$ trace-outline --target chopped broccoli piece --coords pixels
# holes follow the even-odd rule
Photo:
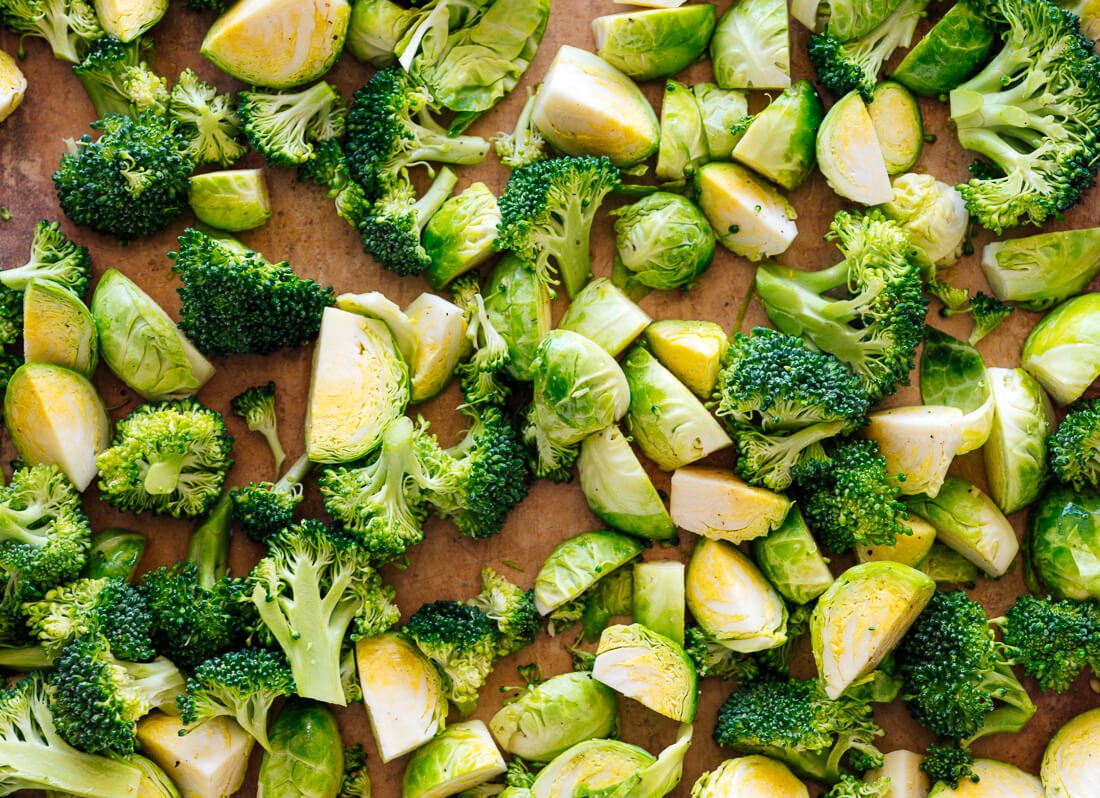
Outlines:
[[[366,754],[359,743],[344,749],[344,773],[339,793],[337,798],[371,798],[371,784],[366,764]]]
[[[1082,490],[1087,485],[1100,487],[1100,399],[1087,399],[1073,404],[1048,444],[1050,466],[1056,477],[1064,483],[1071,484],[1077,490]]]
[[[29,36],[44,39],[49,45],[55,57],[75,64],[80,62],[90,43],[104,35],[93,5],[83,0],[1,0],[0,5],[0,17],[9,31],[20,36],[20,53],[22,57],[22,38]]]
[[[824,794],[822,798],[887,798],[891,793],[890,786],[892,780],[888,777],[881,777],[868,783],[862,779],[851,775],[846,774],[841,776],[840,780]]]
[[[0,283],[0,347],[15,343],[22,336],[24,296],[22,292],[10,289]],[[10,360],[5,364],[6,368],[12,365]],[[15,372],[13,367],[10,372]],[[10,373],[6,375],[10,377]]]
[[[1038,682],[1040,689],[1046,691],[1065,692],[1080,672],[1088,666],[1100,677],[1100,603],[1092,599],[1079,602],[1068,599],[1039,598],[1022,594],[1007,611],[1004,617],[995,622],[1002,629],[1004,643],[1012,650],[1015,661]]]
[[[327,188],[329,198],[334,200],[338,215],[346,221],[354,230],[360,231],[367,217],[372,211],[372,203],[360,185],[352,180],[343,148],[336,139],[326,139],[316,145],[313,157],[298,167],[298,179],[309,180]]]
[[[423,198],[416,199],[411,186],[406,184],[387,193],[373,203],[361,221],[360,229],[364,250],[383,266],[401,276],[421,274],[432,262],[421,241],[421,235],[430,218],[448,200],[458,178],[452,169],[441,168]]]
[[[294,92],[239,91],[237,112],[248,140],[270,165],[284,167],[302,164],[314,156],[314,143],[340,137],[345,131],[346,100],[335,87],[325,81],[321,81],[308,88]]]
[[[231,490],[229,495],[233,506],[233,518],[248,537],[262,543],[292,524],[294,511],[303,499],[302,482],[313,465],[307,456],[303,454],[276,483],[264,482],[251,482],[246,486]]]
[[[497,330],[490,319],[479,287],[476,273],[468,273],[452,281],[451,288],[457,305],[464,310],[467,328],[467,337],[473,349],[473,354],[457,367],[466,404],[473,405],[485,403],[502,404],[510,394],[510,387],[504,380],[511,358],[507,340]]]
[[[975,345],[988,335],[1013,312],[1014,308],[1003,303],[999,300],[980,291],[971,297],[970,304],[973,322],[973,328],[968,340],[971,345]]]
[[[154,73],[144,59],[152,44],[143,38],[125,44],[114,36],[103,36],[90,43],[82,60],[72,68],[88,93],[98,117],[102,118],[112,114],[121,114],[136,117],[146,111],[163,114],[169,99],[166,79]]]
[[[469,604],[497,623],[498,633],[497,657],[508,656],[531,644],[541,627],[541,618],[535,606],[533,590],[523,590],[487,566],[481,570],[482,590]]]
[[[476,706],[479,690],[485,683],[492,670],[499,643],[499,628],[495,621],[476,607],[454,601],[437,601],[423,606],[411,616],[403,631],[417,646],[423,654],[439,668],[444,681],[444,691],[463,716],[469,715]]]
[[[23,608],[30,630],[41,642],[47,654],[55,658],[77,636],[100,634],[105,638],[114,657],[130,661],[145,661],[153,658],[156,653],[152,643],[152,617],[145,596],[122,578],[97,579],[80,579],[50,590],[41,600],[24,604]]]
[[[544,139],[533,123],[532,116],[537,94],[528,89],[528,98],[518,118],[514,131],[510,133],[499,132],[492,140],[494,148],[501,163],[511,169],[515,169],[527,166],[546,157]]]
[[[692,627],[686,629],[684,650],[695,665],[699,678],[716,677],[726,680],[734,679],[740,684],[751,682],[759,676],[759,665],[756,659],[748,655],[737,652],[724,646],[699,627]]]
[[[278,436],[277,419],[275,404],[275,385],[272,380],[264,385],[250,387],[231,400],[231,408],[234,414],[245,420],[250,431],[259,432],[266,440],[271,450],[275,463],[275,473],[279,473],[285,460],[285,454]]]
[[[61,230],[59,223],[42,220],[36,223],[28,261],[24,265],[0,271],[0,283],[14,291],[24,291],[31,280],[47,281],[66,289],[81,299],[91,276],[90,258],[87,249],[70,241]]]
[[[933,784],[942,782],[956,789],[961,780],[969,776],[972,780],[977,781],[977,777],[973,775],[974,756],[968,748],[957,743],[943,745],[932,743],[928,747],[920,767],[929,777]]]
[[[192,69],[185,69],[171,90],[167,109],[169,117],[176,121],[178,131],[187,139],[186,154],[198,164],[218,164],[227,167],[246,154],[247,148],[239,139],[242,129],[241,122],[233,107],[231,95],[218,94],[216,89],[200,79]]]
[[[925,290],[932,296],[940,300],[943,305],[939,315],[946,317],[968,310],[970,305],[970,296],[968,291],[964,288],[957,287],[938,279],[926,280]]]

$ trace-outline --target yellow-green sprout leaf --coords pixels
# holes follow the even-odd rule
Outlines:
[[[753,540],[753,557],[768,580],[784,598],[797,604],[805,604],[816,598],[828,588],[834,581],[826,560],[797,507],[792,507],[781,525],[763,537]]]
[[[897,175],[905,172],[916,164],[922,152],[924,140],[924,129],[920,110],[916,100],[904,86],[892,81],[886,81],[875,86],[871,103],[867,107],[889,175]]]
[[[962,444],[956,454],[964,454],[982,447],[989,438],[993,422],[994,404],[987,371],[982,357],[973,346],[958,340],[932,327],[925,330],[925,340],[920,363],[920,389],[922,400],[926,405],[945,405],[957,408],[964,413]]]
[[[272,209],[265,179],[261,169],[240,169],[204,173],[190,177],[189,203],[197,219],[214,228],[231,232],[253,229],[264,225],[272,217]]]
[[[698,699],[697,676],[693,663],[678,643],[639,624],[613,625],[604,630],[601,636],[592,672],[593,678],[601,682],[663,716],[689,724],[694,720]]]
[[[787,190],[791,190],[802,184],[813,171],[816,160],[816,135],[826,112],[817,93],[808,81],[802,80],[786,89],[755,117],[732,151],[733,158]]]
[[[627,75],[637,80],[649,80],[674,75],[698,59],[705,49],[715,29],[715,8],[710,2],[670,8],[654,9],[597,17],[591,23],[598,55]]]
[[[703,774],[692,787],[691,798],[728,798],[733,795],[742,798],[810,798],[807,786],[791,772],[787,765],[760,755],[751,755],[725,761],[714,770]]]
[[[1100,707],[1080,714],[1068,721],[1051,739],[1044,753],[1040,774],[1047,798],[1079,798],[1094,795],[1098,781],[1097,752],[1100,748]]]
[[[379,320],[383,323],[389,331],[407,367],[412,370],[418,359],[419,336],[407,314],[394,302],[377,290],[360,294],[341,294],[336,299],[336,307],[341,310]]]
[[[406,765],[402,787],[402,798],[444,798],[474,787],[504,773],[506,765],[484,723],[477,719],[451,725],[413,754]]]
[[[979,758],[974,761],[972,768],[972,776],[962,778],[956,788],[941,782],[934,785],[928,794],[929,798],[1056,798],[1060,793],[1044,792],[1043,786],[1039,779],[1011,764],[991,759]],[[1084,792],[1075,795],[1085,796]]]
[[[51,363],[71,369],[90,378],[99,361],[97,328],[90,312],[79,298],[55,283],[32,280],[24,291],[23,324],[24,358],[25,362],[40,362]]]
[[[531,798],[573,798],[586,794],[625,796],[635,794],[631,791],[641,780],[640,771],[656,763],[656,758],[640,747],[617,740],[600,739],[586,741],[573,746],[555,758],[539,772],[530,789]]]
[[[787,5],[784,0],[736,0],[719,21],[709,46],[717,85],[727,89],[783,89],[791,85],[789,39]]]
[[[423,293],[405,308],[405,313],[416,335],[417,341],[415,362],[412,369],[411,402],[416,403],[431,398],[443,390],[450,381],[459,362],[469,355],[471,345],[467,333],[467,325],[464,311],[452,303],[435,294]]]
[[[676,470],[671,481],[670,509],[673,522],[680,528],[713,539],[739,543],[761,537],[782,524],[791,506],[790,501],[782,495],[765,489],[749,486],[729,471],[712,467],[684,466]]]
[[[1100,374],[1100,293],[1089,293],[1068,300],[1047,314],[1031,332],[1025,343],[1021,360],[1022,367],[1038,380],[1056,402],[1065,405],[1079,398]]]
[[[668,560],[638,563],[634,566],[633,579],[633,607],[635,621],[682,646],[684,641],[686,600],[685,595],[686,569],[684,563]]]
[[[641,290],[687,288],[710,267],[715,251],[715,236],[704,214],[689,199],[673,193],[658,191],[632,204],[620,207],[610,213],[615,216],[616,252],[615,267],[624,269],[629,283],[640,286]]]
[[[574,297],[559,322],[558,327],[581,334],[598,345],[614,357],[618,355],[637,338],[650,323],[652,318],[606,278],[594,278]]]
[[[890,791],[885,798],[926,798],[930,785],[930,780],[921,768],[923,757],[917,753],[903,748],[883,754],[883,764],[881,768],[875,768],[864,773],[864,781],[872,783],[882,778],[889,779]]]
[[[608,530],[598,530],[583,533],[559,543],[543,563],[536,578],[534,588],[534,600],[540,614],[545,615],[576,598],[602,578],[636,557],[643,550],[643,543],[629,536]]]
[[[711,160],[727,160],[743,133],[744,121],[748,115],[748,104],[745,94],[740,91],[723,89],[712,83],[701,83],[692,87],[702,119],[709,152]]]
[[[893,193],[888,172],[871,117],[858,91],[853,91],[841,98],[827,113],[821,125],[816,144],[818,166],[831,188],[842,197],[866,205],[877,205],[892,201]]]
[[[1077,492],[1065,485],[1055,485],[1037,502],[1030,516],[1027,547],[1030,563],[1039,581],[1057,597],[1082,601],[1092,598],[1100,600],[1100,498],[1091,490]]]
[[[990,495],[1005,514],[1009,514],[1028,506],[1040,496],[1050,477],[1048,462],[1048,440],[1054,429],[1055,421],[1051,403],[1040,385],[1022,369],[996,369],[988,370],[995,411],[990,435],[983,449],[984,460]]]
[[[501,216],[496,197],[484,183],[476,181],[459,194],[448,199],[428,221],[422,235],[422,244],[432,263],[426,270],[426,276],[434,289],[441,290],[457,277],[482,265],[491,257]]]
[[[339,792],[345,766],[344,749],[337,720],[331,709],[322,703],[293,698],[283,705],[270,731],[270,750],[265,750],[260,765],[256,792],[257,798],[274,798],[278,796],[310,796],[335,798]],[[137,798],[147,798],[143,793]]]
[[[256,740],[233,720],[224,716],[215,717],[181,735],[184,730],[178,717],[153,711],[137,724],[137,735],[142,752],[168,773],[174,783],[184,796],[231,796],[240,789],[248,770],[249,757]]]
[[[933,497],[937,494],[951,464],[966,438],[966,416],[958,408],[946,406],[922,405],[889,409],[873,413],[863,434],[876,442],[885,461],[888,473],[905,477],[898,482],[901,493],[912,494],[923,493]]]
[[[709,163],[700,168],[695,175],[694,188],[696,198],[720,242],[733,253],[754,261],[781,254],[787,250],[797,235],[796,213],[792,205],[775,189],[740,165],[729,163]]]
[[[15,59],[6,52],[0,51],[0,123],[14,112],[20,106],[27,88],[27,80],[19,68]]]
[[[661,110],[661,123],[660,142],[655,173],[659,181],[668,182],[680,181],[693,174],[697,167],[711,158],[700,108],[694,94],[687,86],[674,80],[668,80],[665,86]]]
[[[917,569],[929,554],[935,541],[936,529],[919,517],[913,516],[901,521],[909,530],[909,534],[898,535],[892,544],[867,545],[862,543],[855,548],[858,562],[890,561],[898,562]]]
[[[1086,229],[1057,231],[1004,241],[991,242],[984,247],[982,254],[983,272],[995,296],[1002,301],[1015,302],[1030,310],[1041,311],[1082,292],[1100,270],[1100,226]]]

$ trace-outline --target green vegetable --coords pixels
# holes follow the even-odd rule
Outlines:
[[[655,758],[646,751],[634,745],[617,740],[595,739],[576,744],[555,758],[538,773],[530,789],[530,798],[573,798],[579,794],[616,795],[634,795],[641,779],[640,771],[654,764]]]
[[[1046,798],[1039,779],[1015,766],[1007,763],[985,758],[980,758],[973,761],[972,776],[962,779],[957,787],[953,787],[943,782],[936,783],[928,794],[932,798],[983,798],[983,796],[1014,796],[1014,798]]]
[[[625,267],[631,282],[647,289],[671,289],[688,287],[709,268],[714,256],[715,235],[702,212],[689,200],[681,196],[665,192],[656,192],[636,202],[615,210],[616,263]]]
[[[781,525],[763,537],[753,540],[753,556],[758,566],[768,580],[784,598],[797,604],[807,604],[823,593],[834,581],[825,559],[798,509],[793,507]]]
[[[135,2],[135,0],[96,0],[95,4],[97,16],[104,29],[108,34],[116,36],[123,42],[131,41],[158,23],[168,10],[168,3],[161,0],[151,3]]]
[[[535,579],[534,600],[540,614],[545,615],[574,600],[610,573],[634,559],[643,549],[642,543],[634,538],[609,530],[584,532],[558,544],[543,563]]]
[[[1048,398],[1037,382],[1021,369],[989,369],[988,374],[995,410],[990,436],[983,449],[990,494],[1004,513],[1008,514],[1028,506],[1041,495],[1050,475],[1046,446],[1054,426],[1054,414]]]
[[[709,2],[668,8],[651,9],[594,18],[592,23],[597,55],[630,77],[640,81],[673,76],[698,59],[703,53],[715,30],[715,8]]]
[[[0,270],[0,284],[15,291],[25,291],[32,282],[51,283],[66,290],[79,299],[83,298],[91,273],[90,257],[86,248],[78,245],[67,238],[61,230],[59,223],[40,220],[35,226],[28,259],[25,264]]]
[[[551,299],[549,291],[536,272],[511,253],[505,253],[490,273],[483,288],[486,313],[492,325],[507,342],[509,353],[508,372],[517,379],[528,381],[533,377],[531,369],[539,345],[551,328]]]
[[[507,768],[491,737],[489,731],[481,721],[475,720],[450,725],[435,738],[415,752],[406,764],[402,789],[402,798],[443,798],[476,786],[504,773]]]
[[[1100,501],[1091,490],[1079,492],[1065,486],[1055,485],[1034,506],[1029,521],[1026,546],[1028,561],[1040,581],[1057,597],[1082,601],[1089,598],[1100,599],[1100,572],[1096,564],[1100,556]]]
[[[892,201],[893,195],[885,158],[876,133],[874,122],[860,93],[852,90],[846,94],[831,107],[821,123],[816,143],[817,162],[830,187],[841,197],[866,205],[876,205]]]
[[[125,44],[115,35],[104,35],[89,44],[82,60],[73,67],[73,72],[84,87],[99,117],[104,119],[113,114],[122,114],[135,118],[146,112],[162,117],[169,99],[166,79],[156,74],[146,60],[152,46],[151,41],[138,39]]]
[[[1100,302],[1100,294],[1089,293],[1066,301],[1047,314],[1034,328],[1025,342],[1021,359],[1021,366],[1035,378],[1058,404],[1067,404],[1079,398],[1100,373]]]
[[[607,627],[601,636],[591,676],[627,697],[666,717],[688,724],[693,723],[697,705],[697,677],[694,666],[681,647],[674,641],[636,623],[628,626],[618,625]]]
[[[1051,232],[987,244],[982,250],[982,269],[997,299],[1015,302],[1028,309],[1038,311],[1045,310],[1084,291],[1095,275],[1100,272],[1100,228]]]
[[[711,83],[700,83],[692,88],[702,118],[710,159],[715,160],[728,159],[734,147],[750,121],[746,96],[742,91],[722,89]]]
[[[809,798],[808,788],[782,763],[760,755],[750,755],[724,761],[714,770],[703,773],[692,788],[692,798],[724,798],[728,796],[742,796],[746,798]]]
[[[484,183],[475,182],[459,194],[444,202],[436,213],[428,219],[422,235],[423,247],[432,261],[426,272],[430,284],[437,290],[444,288],[455,278],[482,265],[492,256],[497,227],[500,222],[500,213],[495,195]]]
[[[91,377],[99,361],[97,328],[90,312],[80,299],[56,283],[35,278],[27,286],[23,295],[23,352],[26,362],[51,363],[74,371],[85,377]]]
[[[417,21],[416,10],[404,8],[390,0],[359,0],[352,5],[345,46],[347,50],[356,58],[379,68],[391,66],[396,62],[395,49],[405,34]]]
[[[76,2],[56,2],[41,4],[32,2],[6,4],[3,14],[5,27],[11,32],[22,37],[29,36],[42,39],[48,44],[55,58],[75,63],[79,62],[91,41],[103,36],[103,32],[92,3],[77,0]]]
[[[867,106],[889,175],[896,175],[906,172],[918,162],[923,148],[924,130],[920,109],[916,100],[905,87],[892,81],[886,81],[875,86],[871,102]]]
[[[635,564],[633,575],[633,614],[637,623],[683,646],[685,621],[685,567],[682,563],[673,561],[652,561]]]
[[[1079,602],[1069,599],[1040,598],[1025,594],[1019,596],[998,622],[1006,644],[1016,652],[1014,658],[1021,667],[1038,682],[1040,689],[1062,693],[1068,690],[1077,676],[1088,666],[1095,672],[1100,666],[1100,604],[1093,600]]]
[[[344,769],[344,751],[336,718],[328,708],[319,704],[293,699],[284,704],[270,732],[270,749],[265,752],[260,766],[257,795],[284,798],[338,798]]]
[[[186,151],[198,164],[217,164],[226,167],[238,160],[247,152],[247,146],[240,141],[242,126],[236,112],[234,98],[229,94],[218,94],[216,89],[200,79],[192,69],[185,69],[180,75],[177,83],[172,87],[167,108],[169,116],[177,122],[177,129],[189,139]]]
[[[117,578],[129,580],[133,578],[145,548],[146,540],[143,534],[123,529],[103,529],[93,535],[82,577],[90,579]]]
[[[650,317],[607,279],[595,278],[576,294],[558,323],[558,328],[581,334],[598,345],[615,358],[625,349],[642,333],[651,322]]]
[[[925,329],[925,341],[920,363],[920,391],[924,404],[956,407],[966,415],[966,428],[963,443],[956,454],[962,454],[980,448],[988,439],[993,423],[994,403],[987,372],[980,354],[971,346],[931,327]]]
[[[792,505],[786,497],[761,488],[749,486],[727,470],[691,465],[677,468],[671,480],[670,511],[673,521],[678,527],[712,539],[723,540],[736,544],[762,536],[781,523]]]
[[[816,160],[816,135],[825,114],[820,98],[809,82],[801,80],[786,89],[763,110],[756,115],[732,151],[732,157],[785,189],[791,190],[802,184],[812,173]]]
[[[682,181],[693,174],[699,165],[711,159],[699,105],[692,91],[686,85],[670,79],[665,85],[661,111],[660,143],[655,173],[658,179],[665,182]],[[705,6],[692,6],[689,8],[701,8]]]
[[[1087,793],[1093,783],[1093,757],[1100,734],[1100,710],[1092,709],[1077,715],[1062,726],[1051,739],[1044,752],[1040,774],[1045,794],[1051,798],[1068,798]]]
[[[151,660],[155,655],[151,637],[153,620],[143,595],[122,578],[82,578],[48,591],[41,600],[23,603],[23,610],[29,632],[39,640],[46,655],[52,659],[58,657],[73,640],[80,636],[103,635],[112,655],[125,661]]]
[[[949,92],[974,75],[986,61],[994,44],[995,32],[990,23],[967,2],[956,2],[905,56],[890,77],[921,96],[937,96]]]
[[[979,573],[977,566],[961,554],[939,542],[933,542],[928,554],[915,566],[938,583],[945,583],[969,586],[976,583]],[[920,520],[913,517],[910,521]]]
[[[233,232],[252,229],[263,225],[272,217],[272,210],[262,169],[241,169],[205,173],[191,177],[188,201],[198,221],[217,229]]]
[[[694,194],[696,201],[710,223],[719,241],[733,253],[757,261],[785,252],[797,235],[796,213],[793,207],[777,190],[753,176],[750,172],[739,165],[731,163],[709,163],[699,169],[694,176]]]
[[[719,21],[710,44],[710,52],[717,84],[724,89],[783,89],[791,85],[788,22],[786,4],[780,0],[738,0],[723,15]]]
[[[423,293],[405,308],[405,315],[416,337],[416,355],[412,369],[410,401],[414,403],[427,400],[441,392],[450,381],[459,363],[469,355],[472,347],[467,335],[468,329],[464,311],[456,305],[434,294]]]
[[[494,150],[502,164],[513,169],[528,165],[546,157],[545,142],[540,132],[535,128],[532,117],[536,100],[536,92],[528,88],[527,99],[517,119],[515,127],[511,133],[499,132],[493,139]]]
[[[253,481],[244,486],[229,490],[234,520],[247,536],[259,542],[264,542],[292,523],[294,512],[303,499],[302,483],[312,467],[312,462],[303,454],[277,482]]]
[[[962,198],[954,188],[926,174],[906,173],[895,178],[892,184],[893,198],[880,207],[881,211],[905,230],[912,244],[922,249],[935,266],[952,266],[962,255],[968,230],[969,216]]]
[[[710,399],[719,380],[719,372],[729,344],[729,339],[722,327],[715,322],[663,319],[650,324],[645,330],[645,342],[658,361],[702,399]]]

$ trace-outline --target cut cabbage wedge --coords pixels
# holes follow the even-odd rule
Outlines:
[[[839,99],[827,113],[819,130],[816,146],[818,166],[831,188],[840,196],[868,206],[890,202],[894,197],[886,162],[876,134],[874,123],[862,98],[856,90]]]
[[[604,630],[601,636],[592,671],[593,678],[627,697],[668,718],[689,724],[694,721],[698,699],[698,680],[694,665],[681,646],[674,641],[635,622],[629,625],[613,625]]]

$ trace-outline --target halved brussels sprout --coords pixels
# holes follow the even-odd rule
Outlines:
[[[407,306],[404,312],[416,335],[417,341],[415,362],[412,368],[410,401],[415,403],[431,398],[443,390],[450,381],[458,364],[466,357],[471,349],[464,312],[454,304],[434,294],[423,293]]]
[[[647,80],[674,75],[698,59],[705,50],[715,28],[716,15],[714,6],[708,2],[671,8],[653,9],[593,18],[592,29],[598,55],[630,77],[639,80]]]
[[[1044,753],[1040,774],[1046,798],[1088,798],[1095,795],[1100,771],[1098,764],[1097,752],[1100,748],[1100,707],[1078,715],[1062,726],[1049,742]]]
[[[992,577],[1002,576],[1008,569],[1019,551],[1019,545],[1013,527],[990,497],[973,485],[958,477],[948,476],[935,499],[924,496],[911,497],[906,503],[910,512],[929,522],[936,530],[938,540],[964,556]]]
[[[430,740],[444,727],[448,706],[440,676],[434,665],[422,655],[417,647],[401,635],[389,633],[356,640],[355,659],[364,703],[381,760],[387,762],[409,753]]]
[[[90,378],[98,364],[98,335],[95,322],[89,310],[80,299],[56,283],[32,279],[23,293],[23,336],[25,361],[51,363],[68,368]]]
[[[1027,553],[1029,562],[1039,580],[1057,597],[1081,601],[1091,598],[1100,600],[1100,498],[1091,490],[1078,493],[1068,486],[1055,485],[1036,503],[1030,515],[1027,543]]]
[[[564,673],[528,687],[493,716],[488,724],[501,748],[514,755],[531,761],[544,762],[551,760],[571,747],[586,740],[608,737],[618,726],[618,717],[615,693],[611,688],[594,679],[590,673]]]
[[[551,328],[551,300],[545,284],[539,279],[536,273],[512,253],[506,253],[489,274],[483,289],[485,307],[490,321],[507,342],[510,356],[508,371],[516,379],[528,381],[532,378],[531,368],[538,346]]]
[[[892,544],[869,545],[861,544],[856,547],[856,554],[859,562],[889,561],[896,562],[922,570],[919,566],[929,554],[935,542],[936,530],[927,522],[915,516],[901,521],[909,530],[909,534],[898,535]]]
[[[882,23],[900,4],[901,0],[830,0],[828,4],[828,32],[842,41],[847,41],[865,36]]]
[[[641,771],[656,763],[656,758],[640,747],[617,740],[599,739],[579,743],[556,757],[538,773],[530,789],[531,798],[577,798],[581,795],[624,797],[637,795],[634,791],[641,780]]]
[[[432,262],[425,273],[434,290],[442,290],[457,277],[481,266],[491,258],[494,252],[493,246],[501,216],[496,197],[485,183],[475,182],[458,194],[448,199],[429,220],[423,231],[422,244]]]
[[[680,562],[669,560],[644,562],[635,565],[633,571],[633,613],[636,622],[672,640],[682,646],[684,641],[685,623],[685,565]]]
[[[198,221],[220,230],[235,232],[257,228],[266,223],[272,217],[272,208],[262,169],[239,169],[210,172],[191,176],[187,200]]]
[[[977,580],[980,574],[977,566],[956,551],[939,542],[933,542],[928,554],[915,566],[939,584],[973,585]],[[921,520],[913,516],[909,522]]]
[[[651,324],[646,328],[645,337],[647,346],[660,363],[703,400],[709,400],[713,394],[722,365],[722,360],[729,346],[728,336],[721,326],[714,322],[662,319]]]
[[[986,368],[981,356],[972,346],[931,327],[927,327],[920,365],[920,389],[922,400],[926,405],[943,405],[959,408],[965,415],[964,440],[956,454],[967,453],[983,446],[988,439],[993,424],[994,404]]]
[[[0,51],[0,122],[2,122],[18,109],[21,104],[27,88],[27,80],[14,58],[6,52]]]
[[[617,260],[628,272],[631,280],[647,288],[668,290],[688,287],[710,267],[715,251],[715,234],[703,213],[689,199],[667,192],[656,192],[632,204],[614,210]]]
[[[901,493],[912,494],[924,493],[933,497],[937,494],[950,466],[964,441],[966,417],[958,408],[946,406],[922,405],[889,409],[871,414],[869,423],[864,432],[865,436],[875,441],[886,462],[887,471],[894,475],[905,475],[899,483]]]
[[[655,173],[658,180],[666,182],[681,181],[693,174],[699,165],[711,159],[700,109],[693,93],[686,85],[670,79],[665,85],[660,118],[660,142]]]
[[[1073,402],[1100,376],[1100,293],[1089,293],[1068,300],[1047,314],[1035,327],[1026,340],[1021,358],[1021,366],[1038,380],[1056,402],[1063,405]]]
[[[787,190],[791,190],[802,184],[813,172],[816,155],[816,135],[826,112],[817,93],[808,81],[802,79],[785,90],[755,117],[732,151],[732,157]]]
[[[786,642],[787,611],[784,602],[749,558],[732,545],[703,538],[695,546],[687,571],[685,595],[688,608],[703,631],[727,648],[745,653],[777,647]]]
[[[722,89],[711,83],[703,83],[694,85],[693,90],[701,116],[711,160],[728,160],[734,147],[743,133],[743,123],[748,115],[748,103],[745,95],[742,91]]]
[[[896,562],[881,561],[855,565],[844,572],[820,598],[811,617],[810,630],[814,657],[826,695],[835,701],[855,682],[875,670],[890,653],[935,593],[935,582],[922,572]]]
[[[1039,779],[1015,766],[1004,762],[985,758],[978,758],[972,764],[972,776],[961,778],[956,788],[939,781],[928,794],[929,798],[1053,798],[1052,793],[1044,793],[1043,786]]]
[[[1024,508],[1040,496],[1050,476],[1047,444],[1055,423],[1053,409],[1042,387],[1023,370],[994,368],[988,370],[995,410],[991,433],[983,449],[986,472],[990,494],[1004,513],[1008,514]]]
[[[724,14],[717,24],[709,46],[717,85],[727,89],[783,89],[790,86],[790,55],[787,5],[785,0],[737,0]]]
[[[969,223],[969,213],[961,196],[955,188],[926,174],[906,173],[894,178],[892,185],[892,198],[879,208],[890,219],[898,223],[908,233],[911,243],[924,251],[930,261],[937,266],[952,266],[962,255]]]
[[[896,175],[906,172],[916,164],[922,152],[924,140],[924,131],[921,113],[916,100],[904,86],[892,81],[885,81],[875,87],[872,99],[867,108],[872,120],[881,151],[889,174]]]
[[[240,789],[248,770],[249,758],[256,739],[244,730],[233,720],[224,716],[215,717],[181,735],[184,729],[178,717],[154,711],[137,723],[137,737],[143,754],[160,766],[186,798],[210,798],[214,796],[231,796]]]
[[[651,320],[648,314],[632,301],[618,288],[605,278],[594,278],[573,298],[558,324],[559,329],[571,330],[584,336],[598,345],[614,357],[618,355],[638,337],[649,324]]]
[[[256,798],[338,798],[344,767],[344,749],[337,720],[330,708],[325,704],[292,698],[283,705],[270,731],[270,750],[264,751],[259,771]]]
[[[397,304],[378,291],[372,291],[359,294],[345,293],[336,297],[336,305],[338,309],[381,321],[389,331],[407,367],[411,371],[418,359],[419,337],[411,321]]]
[[[104,403],[89,380],[75,371],[48,363],[25,363],[14,372],[8,382],[4,402],[4,419],[19,457],[28,465],[56,464],[80,492],[84,491],[97,476],[96,457],[110,444],[110,423]]]
[[[866,205],[878,205],[892,201],[893,193],[888,172],[871,117],[858,91],[852,91],[834,104],[822,121],[816,144],[818,166],[831,188],[841,197]]]
[[[90,307],[99,335],[99,347],[102,358],[117,377],[146,400],[157,401],[187,397],[197,392],[214,374],[214,368],[182,333],[155,301],[131,280],[115,269],[109,269],[101,278],[92,297]]]
[[[737,544],[765,535],[782,524],[792,504],[785,496],[762,488],[749,486],[730,471],[710,467],[686,466],[677,469],[671,478],[670,513],[676,526],[705,537]]]
[[[406,766],[402,786],[402,798],[443,798],[476,786],[504,773],[507,767],[484,723],[477,719],[451,725],[413,753]]]
[[[692,787],[691,798],[810,798],[807,786],[791,772],[787,765],[760,755],[750,755],[725,761],[714,770],[703,774]]]
[[[796,213],[793,207],[775,188],[754,177],[752,173],[739,165],[731,163],[709,163],[700,168],[695,175],[694,188],[696,199],[722,244],[733,253],[754,261],[781,254],[787,250],[797,235]]]
[[[387,326],[381,321],[330,307],[324,310],[319,337],[314,350],[312,372],[305,422],[306,453],[313,462],[339,463],[354,460],[372,451],[379,445],[384,430],[390,422],[403,414],[410,397],[408,369]]]
[[[592,671],[592,677],[625,696],[668,718],[689,724],[694,721],[698,699],[697,675],[694,665],[681,646],[674,641],[637,623],[627,625],[613,625],[604,630],[601,636]]]
[[[984,247],[981,261],[984,274],[997,299],[1018,303],[1029,310],[1041,311],[1082,292],[1100,271],[1100,227],[1050,232],[1011,240],[992,242]]]
[[[881,778],[889,778],[889,791],[884,798],[926,798],[930,784],[928,776],[921,768],[923,757],[919,754],[909,750],[900,749],[883,754],[883,766],[864,773],[864,781],[873,783]]]
[[[579,596],[607,575],[636,557],[643,550],[643,544],[632,537],[608,530],[598,530],[582,533],[559,543],[543,563],[536,578],[534,588],[534,600],[540,614],[545,615]]]
[[[788,513],[782,524],[764,537],[756,538],[753,542],[753,555],[757,564],[768,580],[784,598],[796,604],[805,604],[816,598],[828,588],[834,581],[827,562],[798,509],[795,505]]]
[[[561,47],[548,69],[536,99],[532,117],[535,127],[554,148],[568,155],[607,155],[616,166],[629,167],[642,161],[658,151],[660,132],[657,116],[640,90],[627,76],[595,54],[566,45]]]
[[[691,463],[732,444],[726,432],[697,398],[644,348],[635,345],[626,356],[623,367],[630,393],[626,422],[629,431],[643,452],[663,469],[669,471]]]
[[[931,97],[945,94],[963,83],[979,70],[986,61],[996,37],[990,23],[967,3],[955,3],[940,19],[913,47],[890,76],[918,94]]]
[[[638,536],[655,540],[667,540],[675,537],[675,527],[662,500],[628,442],[616,425],[612,424],[605,429],[591,435],[583,441],[577,463],[581,488],[591,510],[603,521],[616,529]]]

